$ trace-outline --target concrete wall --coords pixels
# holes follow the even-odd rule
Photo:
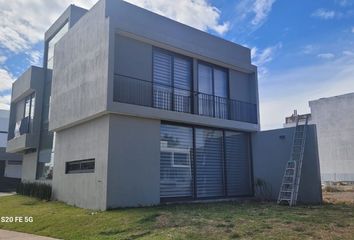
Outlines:
[[[51,104],[50,113],[51,118],[49,126],[50,130],[57,130],[65,126],[67,127],[79,122],[84,119],[92,117],[106,110],[107,100],[108,60],[108,20],[105,15],[105,1],[100,1],[75,24],[65,36],[56,44],[54,56],[54,63]]]
[[[247,69],[256,69],[251,64],[250,49],[225,40],[188,26],[154,13],[138,7],[121,0],[107,0],[107,6],[106,11],[111,20],[112,28],[122,32],[137,35],[142,38],[159,43],[167,47],[169,46],[199,55],[204,56],[217,61]]]
[[[354,93],[333,97],[325,98],[314,101],[310,101],[310,105],[313,122],[317,125],[318,136],[319,152],[321,167],[321,171],[322,181],[354,181],[354,112],[353,108],[354,102]]]
[[[12,93],[11,100],[12,102],[20,100],[29,95],[35,91],[41,91],[43,86],[44,80],[44,75],[43,68],[38,67],[34,66],[32,66],[26,70],[13,84],[12,89]]]
[[[114,73],[151,82],[152,80],[152,45],[131,38],[116,34],[115,37],[115,50],[114,69]]]
[[[230,98],[233,99],[245,102],[253,103],[258,104],[257,85],[257,79],[254,74],[247,73],[238,71],[231,69],[229,72],[229,78]]]
[[[269,190],[269,197],[274,200],[277,200],[284,172],[287,161],[290,159],[290,154],[293,140],[294,128],[286,128],[260,132],[252,134],[252,146],[253,160],[254,176],[255,180],[260,179],[266,182],[268,192]],[[304,155],[302,170],[302,174],[299,188],[298,201],[308,203],[320,203],[322,200],[320,170],[317,146],[317,142],[316,129],[315,125],[309,125],[308,129],[306,145]]]
[[[31,153],[25,154],[23,156],[22,171],[22,175],[21,180],[24,182],[31,182],[36,181],[36,177],[37,161],[37,152],[33,152],[35,153]]]
[[[12,161],[8,161],[10,160],[6,161],[6,165],[5,169],[4,176],[10,178],[15,178],[20,179],[22,174],[21,175],[22,165],[20,164],[11,164]]]
[[[70,25],[69,28],[71,28],[87,11],[88,10],[79,7],[72,4],[68,7],[66,9],[60,16],[51,26],[45,33],[44,37],[45,41],[49,40],[52,36],[56,34],[59,28],[60,29],[68,20]]]
[[[55,150],[54,173],[52,182],[53,194],[53,198],[67,203],[73,205],[84,208],[106,210],[107,180],[107,170],[109,130],[109,117],[107,115],[82,124],[80,124],[56,133]],[[95,168],[94,173],[87,173],[65,174],[65,162],[79,160],[90,159],[95,158]]]
[[[8,162],[11,161],[22,161],[22,156],[21,154],[17,154],[7,153],[5,147],[0,147],[0,166],[1,164],[0,171],[0,176],[21,178],[21,165],[8,165]],[[1,116],[1,112],[0,110],[0,114]]]
[[[110,114],[109,156],[108,169],[107,208],[137,206],[158,204],[160,201],[160,121],[140,118],[128,117],[115,114]]]

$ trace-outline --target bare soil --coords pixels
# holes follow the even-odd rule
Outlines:
[[[335,204],[342,203],[350,204],[354,204],[354,192],[349,191],[347,192],[323,192],[323,200],[326,202]]]

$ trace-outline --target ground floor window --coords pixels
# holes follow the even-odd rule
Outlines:
[[[186,127],[167,125],[161,125],[161,136],[160,147],[161,151],[160,156],[160,190],[162,198],[177,197],[193,197],[192,165],[193,143],[193,132],[192,128]]]
[[[78,160],[74,161],[66,162],[65,171],[66,174],[79,173],[93,173],[95,168],[95,159],[87,159],[83,160]]]
[[[160,196],[162,200],[177,199],[181,198],[192,199],[214,198],[238,196],[246,196],[252,194],[250,157],[249,138],[249,134],[245,133],[198,127],[184,126],[169,124],[161,124],[160,159]]]

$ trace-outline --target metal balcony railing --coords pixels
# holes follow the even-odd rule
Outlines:
[[[119,102],[151,107],[167,110],[208,116],[218,118],[252,123],[257,124],[257,105],[255,104],[226,98],[175,87],[120,75],[115,75],[114,82],[114,101]]]

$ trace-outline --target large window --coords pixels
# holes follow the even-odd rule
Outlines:
[[[153,55],[153,95],[154,99],[153,106],[157,108],[182,112],[186,112],[191,113],[192,99],[191,91],[192,87],[192,61],[188,58],[165,51],[161,50],[155,49]]]
[[[192,197],[193,192],[192,181],[192,169],[191,160],[193,145],[192,132],[192,128],[186,127],[167,125],[161,125],[161,137],[160,174],[160,194],[162,198],[181,197]]]
[[[160,180],[160,195],[163,200],[167,200],[175,198],[181,198],[196,199],[239,196],[248,196],[252,194],[249,141],[248,134],[243,133],[206,128],[193,127],[162,124],[161,129]]]
[[[16,122],[11,137],[17,137],[23,134],[29,133],[32,131],[33,127],[34,112],[35,102],[35,93],[32,94],[17,102],[15,106],[16,110]]]
[[[81,160],[66,162],[66,166],[65,171],[66,174],[83,173],[93,173],[95,169],[95,159],[84,159],[86,160]]]
[[[198,111],[200,115],[210,116],[227,119],[228,117],[228,75],[226,69],[221,68],[211,65],[204,63],[198,63],[198,92],[199,90],[198,99]]]

